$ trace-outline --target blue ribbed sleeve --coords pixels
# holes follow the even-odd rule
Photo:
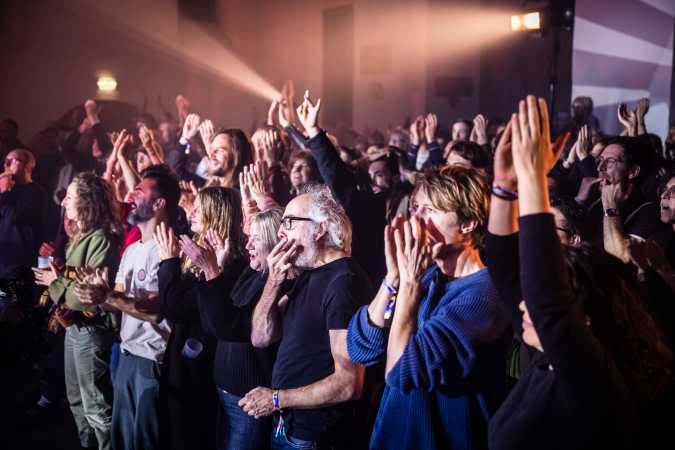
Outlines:
[[[467,285],[464,280],[457,280],[464,286],[455,286],[463,291],[459,296],[455,288],[444,294],[438,305],[428,319],[418,320],[418,331],[409,342],[401,358],[387,376],[386,381],[389,386],[405,392],[417,389],[432,391],[439,387],[462,383],[471,375],[477,361],[477,350],[481,343],[497,339],[506,330],[507,322],[497,300],[497,294],[485,271],[477,277],[472,277],[472,284]]]
[[[352,318],[349,325],[347,339],[347,347],[349,355],[352,361],[367,366],[373,365],[378,363],[384,361],[386,355],[387,337],[387,329],[381,328],[371,323],[368,317],[368,306],[362,306]]]

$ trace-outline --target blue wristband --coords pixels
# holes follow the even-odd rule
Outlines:
[[[505,189],[493,183],[491,190],[492,194],[501,199],[508,201],[514,201],[518,199],[518,195],[517,192],[513,192]]]

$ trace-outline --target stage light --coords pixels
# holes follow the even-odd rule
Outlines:
[[[514,15],[511,16],[511,27],[512,31],[534,31],[541,30],[541,16],[540,12],[531,12],[526,14]]]
[[[100,76],[97,81],[98,89],[102,92],[106,93],[110,93],[115,91],[117,87],[117,82],[114,77],[105,75],[107,76]]]
[[[533,12],[524,15],[522,22],[525,28],[529,30],[537,30],[541,28],[540,13],[538,12]]]

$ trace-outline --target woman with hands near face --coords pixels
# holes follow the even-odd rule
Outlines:
[[[495,291],[478,253],[487,220],[487,185],[483,176],[474,170],[455,167],[429,171],[415,186],[411,203],[411,220],[405,221],[399,216],[385,228],[384,244],[387,273],[375,298],[368,306],[362,307],[352,319],[348,331],[347,346],[352,361],[369,366],[381,362],[385,363],[387,385],[380,405],[377,422],[371,438],[370,448],[477,448],[485,446],[485,437],[472,438],[472,430],[487,425],[487,416],[496,410],[497,400],[506,391],[501,372],[509,340],[506,318],[498,304]],[[484,408],[471,405],[470,398],[479,398]],[[391,434],[391,429],[402,430]]]

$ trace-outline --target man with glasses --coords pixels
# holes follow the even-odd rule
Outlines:
[[[39,246],[42,241],[42,232],[47,201],[45,192],[41,187],[32,181],[32,173],[35,166],[35,159],[30,151],[23,149],[14,149],[7,154],[4,160],[4,170],[0,175],[0,277],[8,276],[15,272],[19,267],[29,267],[35,265]]]
[[[353,420],[353,401],[360,397],[364,379],[364,368],[350,361],[346,347],[347,326],[358,308],[372,298],[373,291],[366,274],[351,257],[351,224],[343,208],[339,205],[325,186],[313,186],[312,191],[295,197],[286,207],[279,232],[280,242],[268,256],[269,277],[253,315],[251,340],[255,347],[268,347],[280,341],[272,377],[272,388],[258,387],[246,394],[239,404],[248,414],[257,418],[274,415],[274,428],[271,448],[354,448],[356,436]],[[290,292],[284,293],[280,289],[288,271],[293,269],[302,271]]]
[[[617,137],[608,144],[598,158],[598,173],[600,180],[601,197],[589,207],[582,232],[584,241],[604,246],[605,250],[626,262],[630,261],[629,237],[648,239],[654,234],[658,226],[657,218],[658,204],[645,197],[641,190],[643,181],[648,176],[644,159],[652,149],[647,148],[641,138],[631,137]]]

